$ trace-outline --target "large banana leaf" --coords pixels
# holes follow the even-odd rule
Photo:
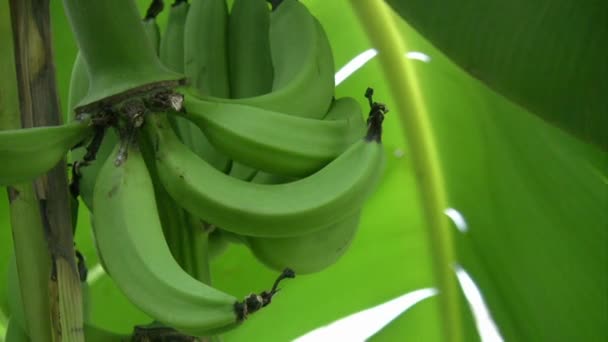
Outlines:
[[[607,338],[608,297],[607,258],[608,156],[596,147],[578,141],[549,125],[472,78],[451,62],[403,21],[399,30],[410,48],[426,55],[411,55],[426,61],[415,60],[416,78],[429,112],[445,175],[450,205],[464,215],[468,229],[464,233],[454,228],[459,264],[467,270],[481,291],[500,333],[509,341],[599,341]],[[434,252],[429,246],[409,155],[413,153],[406,144],[390,92],[377,59],[372,59],[337,87],[337,96],[356,96],[365,107],[362,95],[367,86],[374,86],[378,100],[393,108],[385,121],[384,141],[388,162],[383,182],[366,207],[358,236],[344,258],[324,272],[297,278],[283,284],[283,289],[270,306],[253,316],[238,329],[225,335],[225,341],[285,341],[292,340],[328,323],[416,290],[434,286],[431,257]],[[95,275],[90,288],[91,320],[111,330],[128,332],[134,324],[146,323],[149,319],[129,305],[99,268],[91,240],[88,216],[81,205],[77,241]],[[338,68],[372,47],[347,2],[310,0],[305,2],[321,20],[331,40]],[[234,245],[212,265],[215,286],[240,297],[267,288],[276,275],[259,264],[243,246]],[[435,341],[440,335],[439,294],[414,306],[371,339],[377,341],[414,340]],[[66,80],[76,51],[61,10],[54,9],[54,28],[62,49],[56,49],[58,80]],[[10,238],[9,229],[0,229],[0,277],[3,273]],[[478,339],[466,305],[462,307],[465,325],[462,330],[466,342]],[[352,324],[337,335],[362,340],[370,336]],[[0,227],[8,227],[5,196],[0,196]],[[64,100],[67,85],[60,86]]]
[[[472,76],[480,80],[499,93],[533,113],[584,140],[608,150],[608,104],[605,95],[608,91],[608,69],[606,61],[608,48],[608,2],[601,0],[457,0],[386,0],[406,21]]]

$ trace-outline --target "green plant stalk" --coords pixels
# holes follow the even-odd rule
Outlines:
[[[39,204],[32,183],[24,183],[8,187],[11,223],[17,270],[22,297],[24,320],[24,327],[32,341],[53,341],[50,315],[49,277],[51,273],[51,258],[48,249],[43,224],[41,220]]]
[[[407,51],[406,44],[400,35],[389,8],[382,0],[350,0],[352,6],[378,55],[385,76],[390,86],[405,138],[411,151],[417,186],[423,208],[432,253],[435,277],[439,288],[444,340],[459,342],[463,338],[459,291],[453,268],[455,257],[450,228],[443,212],[447,205],[444,184],[430,122],[422,93],[416,78],[415,68],[409,60],[404,57]]]
[[[106,102],[119,101],[139,92],[143,92],[160,87],[169,87],[177,85],[183,76],[164,67],[157,57],[151,42],[146,36],[143,24],[134,1],[130,0],[111,0],[97,1],[63,0],[64,8],[84,60],[89,77],[90,83],[89,91],[76,110],[79,112],[93,110],[102,99]]]
[[[32,247],[28,240],[27,249],[39,249],[48,253],[46,260],[36,260],[37,268],[46,263],[50,269],[46,274],[40,272],[39,277],[44,277],[44,286],[39,285],[32,291],[45,292],[47,305],[51,308],[45,314],[39,310],[37,318],[28,321],[35,322],[50,318],[52,338],[58,341],[84,341],[81,289],[75,259],[73,244],[72,219],[70,207],[65,160],[61,160],[55,167],[35,181],[31,191],[38,207],[36,212],[29,215],[19,215],[18,220],[35,217],[40,221],[37,234],[42,234],[48,248]],[[10,0],[10,5],[18,88],[22,127],[61,125],[62,121],[57,94],[51,41],[49,0]],[[24,299],[30,296],[32,289],[26,288],[27,284],[23,284]],[[24,270],[17,258],[20,282]],[[12,190],[11,195],[13,202],[20,195]],[[37,333],[32,327],[30,334]],[[49,340],[45,338],[40,341]]]

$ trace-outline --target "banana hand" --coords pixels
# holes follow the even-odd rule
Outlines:
[[[127,158],[117,165],[115,162],[119,149],[115,150],[112,156],[106,162],[99,173],[94,195],[94,234],[99,253],[103,259],[109,274],[127,298],[145,313],[162,323],[185,333],[196,336],[204,336],[213,335],[234,328],[245,319],[247,315],[268,304],[273,293],[262,296],[250,296],[243,302],[239,302],[231,296],[195,280],[179,267],[174,259],[165,241],[154,196],[153,184],[143,158],[137,147],[131,147]]]
[[[383,167],[384,154],[382,146],[378,142],[381,123],[371,125],[367,137],[356,142],[324,168],[312,175],[297,181],[275,185],[268,185],[244,182],[230,177],[216,170],[197,157],[177,139],[167,120],[166,114],[149,117],[146,127],[156,149],[156,163],[160,179],[165,188],[177,203],[194,215],[225,230],[244,235],[268,237],[285,237],[303,235],[321,229],[339,221],[359,210],[370,193],[374,189]]]
[[[259,108],[235,104],[211,102],[199,99],[189,93],[185,95],[185,113],[179,113],[199,126],[205,133],[213,145],[234,159],[247,165],[268,172],[297,177],[307,176],[321,169],[363,136],[365,129],[365,124],[357,101],[349,97],[336,100],[324,120],[313,119],[288,115]]]

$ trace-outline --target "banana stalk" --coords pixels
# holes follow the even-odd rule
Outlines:
[[[65,159],[62,159],[45,175],[37,179],[30,193],[39,207],[36,214],[20,215],[19,221],[35,215],[40,220],[39,229],[43,226],[42,233],[52,257],[46,260],[47,265],[52,265],[50,272],[37,274],[46,286],[38,286],[36,290],[44,289],[50,309],[46,313],[40,312],[34,323],[50,316],[52,327],[52,336],[63,341],[83,341],[83,321],[80,284],[73,245],[72,218],[68,190]],[[48,1],[15,1],[10,1],[11,17],[15,47],[15,53],[22,125],[25,127],[61,125],[61,117],[56,90],[55,74],[52,59],[49,5]],[[48,341],[47,334],[37,341]],[[30,333],[37,333],[34,329],[30,329]],[[22,188],[24,195],[28,189]],[[15,222],[17,226],[24,222]],[[45,261],[35,260],[41,264]],[[26,272],[22,269],[20,273]]]
[[[171,71],[163,66],[157,57],[153,46],[147,37],[135,3],[131,0],[115,0],[93,1],[64,0],[64,7],[84,61],[89,76],[90,84],[89,91],[76,108],[77,112],[93,112],[106,104],[112,104],[134,95],[177,85],[183,77],[179,74]]]
[[[39,213],[39,207],[32,183],[17,184],[8,188],[15,255],[20,288],[15,290],[28,294],[23,296],[22,309],[22,319],[13,317],[12,321],[23,323],[23,328],[34,341],[51,341],[51,321],[48,317],[50,312],[49,289],[49,275],[51,271],[50,255],[47,248],[43,225]],[[12,290],[10,295],[13,300],[15,295]],[[12,311],[11,316],[16,315]]]

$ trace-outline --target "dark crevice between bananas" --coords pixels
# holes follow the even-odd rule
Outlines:
[[[133,143],[136,138],[137,130],[144,124],[144,115],[158,111],[183,111],[183,95],[167,89],[162,89],[137,97],[132,97],[113,105],[108,104],[90,118],[94,133],[86,148],[86,152],[82,158],[71,163],[71,181],[68,187],[73,198],[77,198],[80,194],[80,181],[82,177],[82,168],[90,165],[94,161],[106,135],[108,129],[115,129],[119,138],[121,147],[115,162],[117,166],[126,160],[129,145]],[[77,117],[85,116],[85,114],[78,114]]]

